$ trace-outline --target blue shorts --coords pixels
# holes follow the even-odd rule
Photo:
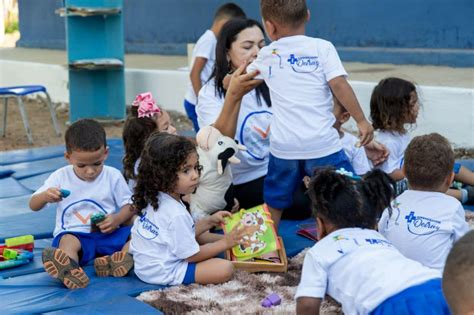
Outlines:
[[[433,315],[450,314],[450,312],[442,291],[441,284],[441,278],[437,278],[406,289],[382,302],[375,310],[371,312],[371,315],[395,315],[402,314]]]
[[[193,104],[189,102],[186,100],[184,100],[184,107],[188,118],[192,121],[194,129],[196,133],[199,131],[199,127],[198,123],[197,116],[195,108],[195,104]]]
[[[188,266],[182,284],[187,285],[195,283],[195,277],[196,263],[188,263]]]
[[[264,184],[264,201],[272,208],[280,209],[289,208],[293,203],[293,194],[297,189],[305,175],[312,176],[315,169],[330,166],[338,169],[343,168],[347,171],[355,173],[351,164],[343,149],[337,152],[322,158],[303,160],[289,160],[277,158],[270,153],[269,157],[268,172]]]
[[[453,170],[455,174],[458,174],[462,165],[459,163],[455,162],[454,165]]]
[[[111,255],[113,253],[121,250],[128,240],[130,236],[131,226],[124,226],[109,234],[98,232],[88,233],[69,231],[62,232],[53,239],[52,247],[58,247],[61,239],[65,234],[70,234],[78,238],[81,244],[81,250],[79,254],[80,262],[79,261],[80,266],[85,265],[92,260],[99,256]]]

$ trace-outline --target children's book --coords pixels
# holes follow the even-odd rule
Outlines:
[[[312,240],[317,241],[317,234],[316,223],[314,222],[310,222],[312,223],[305,223],[298,225],[298,229],[299,228],[296,233],[299,235],[306,237]]]
[[[226,219],[226,222],[223,226],[224,233],[228,233],[240,222],[248,233],[243,238],[244,242],[232,248],[231,253],[235,260],[245,261],[264,254],[270,252],[280,249],[280,244],[278,240],[270,214],[265,205],[260,205],[247,210],[243,209]]]

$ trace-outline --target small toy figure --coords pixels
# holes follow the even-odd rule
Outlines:
[[[65,189],[60,189],[60,193],[61,191],[62,198],[67,198],[71,193],[69,190]]]
[[[91,217],[91,232],[96,232],[100,231],[98,227],[97,228],[97,224],[103,221],[106,217],[104,213],[94,213]]]
[[[277,293],[271,293],[262,300],[261,303],[262,306],[267,308],[269,307],[276,306],[281,304],[281,299]]]

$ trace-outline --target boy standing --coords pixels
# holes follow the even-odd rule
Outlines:
[[[364,115],[352,89],[346,79],[347,74],[334,47],[329,41],[305,36],[305,25],[310,16],[305,0],[261,0],[260,5],[265,29],[268,36],[273,42],[260,50],[257,59],[247,68],[247,72],[257,69],[269,87],[272,101],[273,117],[270,138],[270,152],[268,172],[265,180],[264,199],[269,206],[276,228],[281,218],[281,209],[288,208],[292,203],[292,196],[305,174],[311,176],[314,168],[331,165],[337,168],[342,168],[354,172],[343,150],[337,130],[332,127],[335,121],[333,113],[332,92],[356,121],[360,134],[360,145],[368,144],[373,139],[373,128]]]
[[[409,190],[405,191],[392,202],[393,213],[389,213],[388,209],[385,210],[379,222],[379,232],[383,235],[408,258],[418,261],[431,268],[442,270],[445,264],[446,258],[453,244],[469,230],[468,224],[465,220],[465,212],[460,202],[446,193],[454,178],[453,168],[454,162],[454,153],[447,139],[436,133],[415,137],[410,143],[405,152],[403,170],[408,181]]]
[[[193,122],[194,130],[198,133],[199,129],[195,107],[197,103],[197,96],[202,86],[210,77],[212,73],[215,61],[215,54],[217,39],[217,37],[223,25],[229,20],[233,18],[246,18],[246,15],[240,7],[233,3],[227,3],[218,8],[215,14],[214,20],[211,29],[206,31],[199,39],[194,47],[192,54],[192,62],[190,74],[190,79],[184,101],[184,105],[188,118]]]
[[[65,286],[71,289],[87,287],[89,279],[80,266],[86,264],[97,256],[112,255],[98,258],[95,265],[97,273],[101,276],[112,274],[116,276],[125,276],[133,265],[133,260],[124,247],[129,238],[131,226],[121,228],[121,225],[130,220],[133,215],[130,204],[131,193],[120,171],[108,166],[103,166],[108,154],[105,131],[99,123],[90,119],[84,119],[76,122],[69,127],[65,135],[66,148],[65,157],[71,165],[63,167],[52,173],[42,186],[32,195],[29,205],[34,212],[40,210],[48,203],[57,203],[56,223],[52,248],[46,248],[43,252],[43,263],[46,271],[53,277],[62,281]],[[91,217],[98,213],[105,215],[105,219],[97,224],[98,232],[91,232]]]

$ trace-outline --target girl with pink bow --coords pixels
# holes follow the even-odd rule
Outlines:
[[[158,106],[150,92],[146,92],[137,95],[132,104],[131,110],[125,122],[122,136],[124,144],[125,152],[123,163],[124,175],[132,191],[135,185],[135,180],[142,150],[146,141],[151,134],[156,131],[168,133],[172,134],[176,134],[176,129],[171,123],[169,114],[162,108]]]

